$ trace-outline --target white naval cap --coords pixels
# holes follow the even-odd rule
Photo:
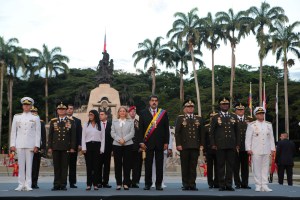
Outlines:
[[[20,100],[21,104],[32,105],[34,104],[34,100],[32,98],[28,97],[24,97]]]
[[[266,111],[263,107],[256,107],[253,112],[255,116],[257,114],[264,113],[262,114],[266,113]]]

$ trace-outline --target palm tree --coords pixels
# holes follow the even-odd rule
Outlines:
[[[230,92],[230,108],[232,108],[233,94],[233,82],[235,78],[235,60],[236,62],[235,52],[236,46],[239,42],[241,38],[241,37],[245,37],[245,36],[249,31],[250,33],[250,18],[245,15],[248,14],[244,11],[240,11],[236,14],[235,15],[233,11],[230,7],[228,13],[224,12],[220,12],[216,13],[216,22],[222,25],[225,37],[224,41],[226,45],[226,40],[228,39],[231,45],[231,71]],[[238,35],[236,35],[237,30],[238,31]]]
[[[215,109],[215,83],[214,56],[215,51],[220,47],[219,41],[220,39],[224,39],[224,34],[223,34],[221,25],[213,19],[212,14],[209,12],[207,16],[208,17],[201,19],[204,21],[205,27],[205,32],[203,37],[203,41],[206,47],[210,50],[211,50],[212,56],[212,110],[214,113]]]
[[[289,132],[289,114],[288,107],[289,109],[288,98],[288,84],[287,86],[288,78],[288,65],[292,66],[294,62],[293,61],[292,59],[288,59],[288,52],[292,52],[299,60],[300,58],[300,33],[294,31],[295,28],[300,25],[300,21],[297,21],[292,24],[288,26],[285,26],[281,23],[276,23],[276,27],[271,31],[274,33],[272,41],[273,47],[273,51],[274,55],[276,52],[276,62],[277,62],[281,59],[283,60],[284,70],[284,86],[285,108],[285,130],[288,134]]]
[[[21,65],[19,60],[24,59],[24,53],[22,48],[15,46],[19,42],[17,38],[12,38],[10,39],[6,42],[3,37],[0,37],[0,59],[2,62],[1,67],[2,65],[1,74],[1,81],[0,79],[1,85],[1,93],[0,97],[1,101],[0,104],[1,110],[0,114],[1,118],[1,122],[0,131],[2,130],[2,106],[3,96],[2,98],[3,90],[3,83],[4,75],[6,74],[8,78],[8,82],[7,86],[8,88],[7,93],[9,112],[9,133],[10,133],[11,128],[12,116],[12,103],[13,89],[13,85],[14,77],[18,75],[17,74],[19,68]],[[8,144],[10,140],[10,134],[9,134],[8,135]],[[1,134],[0,132],[0,136],[1,138]]]
[[[142,50],[140,50],[136,51],[132,56],[133,58],[136,57],[135,61],[134,62],[134,68],[140,60],[145,59],[144,65],[144,69],[147,69],[148,65],[148,64],[151,60],[151,65],[148,70],[151,74],[152,80],[152,94],[155,94],[156,82],[156,76],[155,76],[157,69],[156,60],[161,61],[161,53],[163,48],[161,44],[160,44],[162,37],[156,37],[153,42],[149,39],[145,39],[143,42],[138,44],[138,48]]]
[[[256,36],[259,47],[259,54],[258,52],[260,63],[259,88],[259,104],[262,105],[262,74],[263,60],[266,56],[268,52],[269,46],[268,40],[268,36],[265,35],[265,30],[263,30],[267,27],[270,30],[273,26],[275,22],[279,21],[280,22],[288,22],[288,18],[284,13],[284,9],[280,7],[272,7],[266,2],[262,2],[260,8],[258,8],[254,6],[249,8],[248,12],[250,16],[253,20],[251,25],[254,30],[256,27]]]
[[[36,53],[38,58],[37,59],[38,67],[39,71],[44,70],[45,70],[45,113],[46,123],[48,123],[48,79],[53,76],[53,74],[57,75],[62,72],[67,74],[68,70],[68,66],[69,65],[65,64],[69,62],[69,58],[67,56],[60,54],[62,50],[61,49],[60,47],[55,47],[51,50],[49,50],[47,46],[44,43],[43,47],[42,51],[41,51],[37,49],[31,49],[31,53],[32,52]]]
[[[177,40],[178,45],[182,45],[184,40],[188,44],[189,50],[191,54],[195,83],[197,99],[198,111],[198,115],[202,116],[201,115],[201,105],[199,87],[197,75],[195,65],[194,51],[194,47],[198,45],[198,48],[200,48],[198,44],[199,44],[200,40],[201,26],[200,20],[197,14],[196,13],[199,9],[195,8],[186,14],[185,14],[181,12],[176,12],[174,15],[175,18],[178,18],[173,22],[173,26],[172,29],[168,31],[167,36],[168,38],[171,34],[172,35],[171,40]]]
[[[35,73],[39,70],[38,67],[38,58],[39,57],[30,55],[30,50],[26,49],[24,49],[24,50],[26,54],[26,59],[23,64],[24,66],[23,78],[28,78],[29,80],[33,80]]]

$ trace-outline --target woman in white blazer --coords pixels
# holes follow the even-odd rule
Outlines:
[[[132,139],[134,136],[134,125],[133,120],[128,118],[128,112],[126,107],[122,106],[118,109],[117,118],[112,121],[111,134],[113,140],[113,149],[115,168],[115,175],[117,186],[116,190],[121,190],[122,183],[124,190],[129,190],[130,178],[131,156],[132,147],[133,143]],[[123,170],[123,182],[122,179],[122,168]]]

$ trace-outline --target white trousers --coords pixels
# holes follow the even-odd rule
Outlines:
[[[269,154],[259,155],[254,155],[256,154],[252,155],[252,169],[254,176],[254,180],[256,187],[258,187],[267,186],[268,182],[269,168],[269,163],[270,161]]]
[[[155,183],[156,177],[156,170],[155,155],[153,158],[152,173],[152,177],[153,183]],[[165,152],[164,154],[163,169],[163,176],[165,175],[165,171],[167,158],[167,154]]]
[[[19,186],[26,187],[31,187],[32,179],[31,181],[32,171],[33,154],[33,148],[17,148],[18,160],[19,167],[19,171],[18,180]]]

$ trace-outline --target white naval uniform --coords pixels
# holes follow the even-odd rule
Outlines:
[[[264,188],[268,188],[267,185],[268,181],[269,167],[270,157],[271,151],[275,151],[275,146],[273,133],[272,124],[266,121],[260,122],[257,120],[247,125],[246,138],[245,143],[246,151],[250,150],[253,152],[252,157],[252,170],[254,175],[254,179],[256,187],[259,191],[259,189],[263,190]]]
[[[16,147],[18,156],[19,172],[18,179],[19,187],[27,189],[31,187],[31,181],[32,165],[33,153],[34,147],[40,147],[41,137],[41,127],[40,118],[37,116],[30,113],[32,112],[22,112],[24,113],[14,115],[12,125],[11,132],[10,147]],[[25,171],[26,168],[26,173]]]

